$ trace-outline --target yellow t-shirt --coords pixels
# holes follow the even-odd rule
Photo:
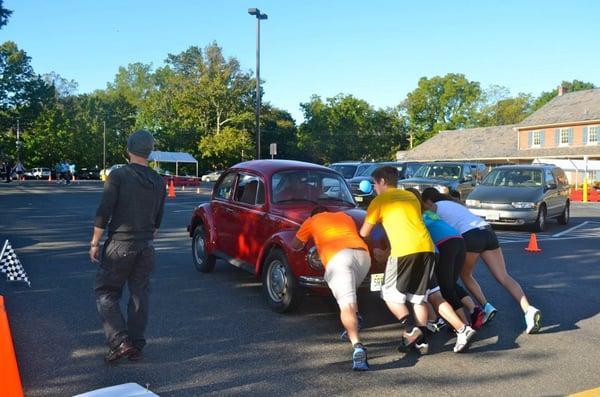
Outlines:
[[[391,245],[391,251],[390,255],[394,257],[399,257],[421,252],[434,252],[434,245],[426,227],[422,219],[420,204],[415,195],[410,192],[398,189],[388,189],[383,193],[374,198],[368,207],[365,222],[373,225],[381,222],[385,230]]]
[[[335,254],[344,249],[349,248],[361,248],[368,251],[368,247],[358,233],[356,225],[353,219],[347,214],[340,212],[322,212],[308,218],[301,226],[296,235],[297,239],[305,243],[312,237],[324,267]]]

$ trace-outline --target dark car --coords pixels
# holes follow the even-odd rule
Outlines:
[[[423,163],[412,178],[404,179],[397,184],[400,189],[413,188],[421,192],[428,187],[435,187],[440,193],[449,194],[463,201],[471,192],[486,173],[486,169],[485,165],[481,163],[459,162],[433,162],[431,163]]]
[[[363,167],[360,174],[348,180],[351,192],[358,205],[366,208],[375,196],[375,193],[372,187],[373,185],[373,179],[370,175],[378,168],[384,166],[391,166],[397,168],[399,173],[399,181],[413,176],[422,164],[423,163],[411,162],[379,162],[377,163],[372,163],[367,167]],[[362,181],[368,181],[371,185],[372,188],[368,189],[368,193],[362,190],[360,185]]]
[[[493,169],[476,189],[467,197],[466,204],[470,210],[493,224],[516,225],[530,225],[537,231],[544,231],[548,218],[557,218],[560,224],[567,224],[570,216],[569,187],[567,179],[563,170],[553,165],[539,164],[527,165],[501,166]]]
[[[99,180],[100,178],[100,169],[96,167],[94,168],[82,168],[78,171],[77,176],[79,179],[90,180]]]
[[[329,168],[333,169],[341,174],[347,181],[355,177],[355,176],[362,175],[365,170],[370,167],[374,163],[370,162],[350,161],[346,161],[344,162],[339,162],[330,164]]]
[[[292,242],[300,225],[309,216],[315,205],[322,205],[333,211],[343,211],[354,219],[358,228],[362,225],[365,215],[365,210],[356,208],[346,182],[339,173],[319,165],[295,161],[277,160],[255,160],[238,164],[224,172],[214,186],[211,201],[203,203],[194,210],[188,228],[192,243],[193,263],[199,272],[211,272],[218,257],[233,265],[247,270],[262,279],[264,293],[269,306],[276,311],[281,312],[292,310],[303,296],[302,287],[320,290],[327,287],[324,277],[324,270],[314,246],[311,242],[302,250],[292,249]],[[389,244],[379,224],[369,243],[371,248],[388,249]],[[370,273],[380,273],[375,279],[383,279],[384,264],[373,259]]]

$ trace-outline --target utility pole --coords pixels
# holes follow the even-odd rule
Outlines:
[[[261,104],[260,89],[260,21],[268,19],[267,14],[262,14],[259,9],[255,8],[249,8],[248,11],[249,14],[256,17],[257,22],[256,37],[256,98],[255,121],[257,159],[261,159],[260,120],[260,108]]]
[[[17,150],[17,161],[20,161],[20,144],[21,146],[20,137],[20,121],[17,117],[17,138],[16,142]]]
[[[106,124],[104,120],[103,123],[103,169],[106,170]],[[104,172],[106,172],[105,170]]]

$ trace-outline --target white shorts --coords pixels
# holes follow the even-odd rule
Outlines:
[[[326,267],[324,278],[332,292],[337,302],[340,307],[350,304],[356,304],[357,300],[356,289],[360,286],[367,275],[370,268],[371,260],[369,253],[367,251],[359,249],[343,249],[334,255],[329,261]]]

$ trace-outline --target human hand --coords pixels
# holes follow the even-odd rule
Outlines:
[[[89,251],[89,255],[90,259],[93,263],[95,263],[99,262],[99,246],[91,246]]]

